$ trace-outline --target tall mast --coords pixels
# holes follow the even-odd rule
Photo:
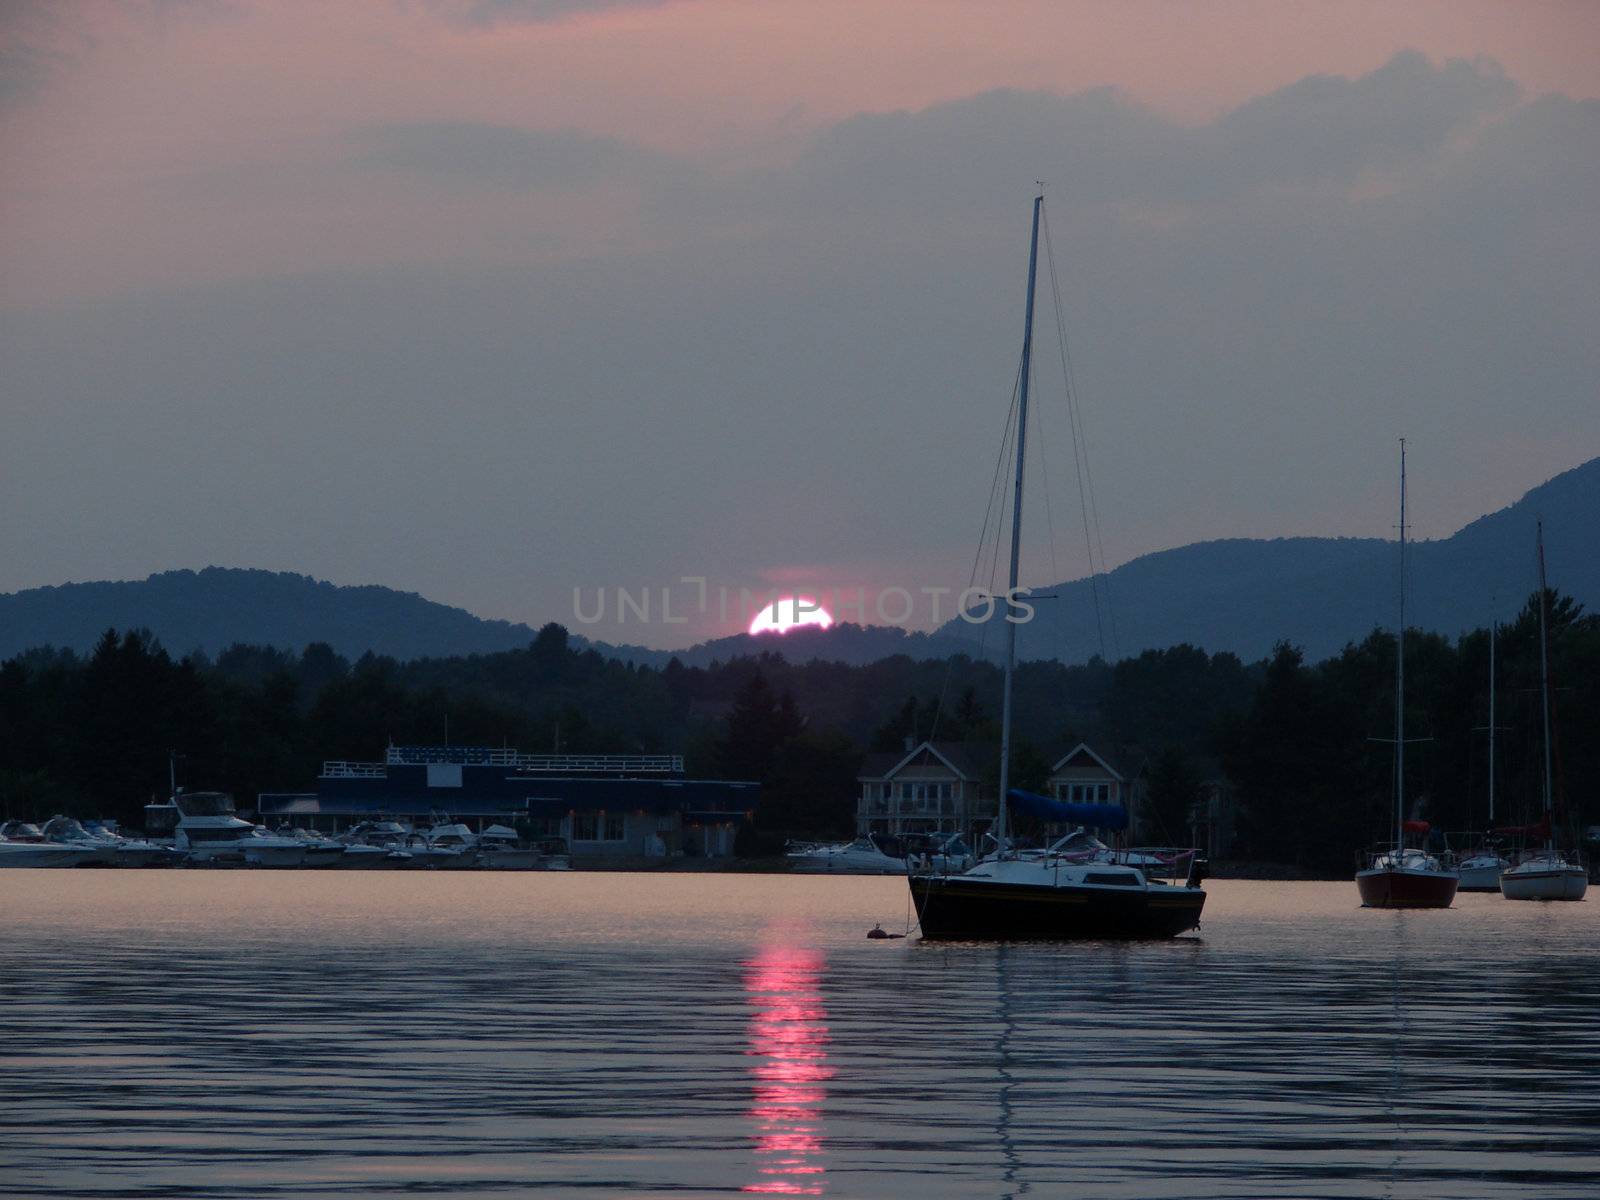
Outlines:
[[[1541,683],[1544,743],[1544,804],[1547,856],[1554,856],[1552,757],[1547,650],[1546,606],[1547,585],[1542,535],[1542,521],[1537,521],[1536,529],[1539,575],[1539,612]]]
[[[1400,438],[1400,447],[1399,602],[1399,625],[1397,634],[1396,709],[1396,810],[1395,845],[1397,856],[1403,846],[1404,793],[1404,667],[1405,598],[1406,500],[1405,439]]]
[[[1020,370],[1014,499],[1012,519],[1008,593],[1006,600],[1006,653],[1004,675],[998,806],[996,825],[997,852],[1004,852],[1007,833],[1008,801],[1012,724],[1012,700],[1016,642],[1016,623],[1009,619],[1011,603],[1019,584],[1020,533],[1023,503],[1027,411],[1030,377],[1038,239],[1042,198],[1041,194],[1036,196],[1033,203],[1025,318],[1025,329]]]
[[[1488,806],[1489,824],[1492,829],[1495,815],[1495,645],[1497,622],[1491,620],[1489,656],[1489,696],[1488,761],[1489,782],[1488,791]]]

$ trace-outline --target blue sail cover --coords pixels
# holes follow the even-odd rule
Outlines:
[[[1017,813],[1049,821],[1069,823],[1110,830],[1122,830],[1128,828],[1129,818],[1127,809],[1118,805],[1086,804],[1069,803],[1019,789],[1012,788],[1008,793],[1011,808]]]

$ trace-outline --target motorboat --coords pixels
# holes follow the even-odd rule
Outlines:
[[[444,823],[413,833],[407,840],[406,849],[412,854],[415,865],[444,870],[469,869],[477,863],[476,837],[466,825],[458,823]]]
[[[350,869],[398,869],[419,865],[407,845],[408,832],[405,827],[394,821],[371,821],[358,824],[343,835],[344,854],[340,866]]]
[[[344,844],[335,839],[324,837],[311,830],[283,827],[275,832],[275,836],[292,838],[300,843],[304,850],[303,866],[307,868],[341,867],[347,850]]]
[[[175,792],[169,804],[178,812],[173,833],[174,846],[187,853],[188,862],[194,865],[211,866],[244,864],[259,867],[301,867],[305,860],[305,845],[296,838],[278,836],[237,816],[232,795],[213,791]]]
[[[42,833],[46,841],[85,850],[94,856],[81,865],[121,867],[171,866],[182,861],[182,854],[171,848],[160,846],[150,841],[123,837],[102,826],[87,828],[75,818],[57,814],[43,826]]]
[[[885,834],[868,834],[846,843],[792,849],[785,856],[792,870],[802,873],[839,874],[905,874],[907,866],[903,848]]]
[[[958,834],[902,834],[910,869],[943,873],[961,872],[969,869],[977,862],[977,856]]]
[[[95,864],[101,859],[97,850],[68,843],[47,841],[38,826],[19,820],[12,820],[0,825],[0,867],[51,868],[75,867]]]
[[[522,846],[516,832],[509,827],[496,824],[484,829],[477,837],[477,867],[481,869],[498,870],[530,870],[538,868],[540,855],[536,848]]]

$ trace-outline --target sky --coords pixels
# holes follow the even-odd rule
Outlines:
[[[917,602],[910,624],[933,624],[929,588],[963,588],[972,570],[1020,351],[1030,198],[1043,180],[1051,252],[1042,276],[1023,577],[1042,584],[1089,569],[1052,295],[1058,290],[1105,562],[1222,536],[1393,536],[1397,437],[1408,439],[1413,535],[1438,538],[1600,452],[1600,5],[1577,3],[1049,3],[402,0],[353,3],[13,0],[0,16],[0,591],[214,564],[301,572],[339,583],[382,583],[479,613],[656,646],[682,646],[735,630],[739,589],[856,593],[903,587]],[[651,620],[616,605],[616,588],[653,591]]]

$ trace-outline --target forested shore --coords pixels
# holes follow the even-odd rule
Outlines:
[[[864,666],[784,660],[780,650],[702,667],[634,665],[570,647],[565,629],[552,623],[523,650],[402,662],[369,654],[351,663],[320,643],[297,652],[237,644],[216,657],[174,656],[144,632],[108,630],[90,655],[39,647],[0,664],[0,810],[6,817],[107,816],[137,826],[143,804],[166,793],[170,753],[177,753],[181,783],[233,791],[247,806],[258,792],[308,790],[325,759],[377,759],[389,743],[513,746],[529,752],[682,753],[689,775],[761,780],[760,841],[849,832],[863,757],[914,739],[996,743],[1001,671],[988,661],[892,658]],[[1316,664],[1286,643],[1260,663],[1180,645],[1112,663],[1025,662],[1017,670],[1015,777],[1023,787],[1041,785],[1054,753],[1085,740],[1129,774],[1144,777],[1152,832],[1181,837],[1202,787],[1222,782],[1238,811],[1233,857],[1312,871],[1340,871],[1385,828],[1391,794],[1394,711],[1394,637],[1381,630]],[[1452,830],[1483,828],[1487,820],[1489,632],[1479,629],[1456,639],[1409,630],[1405,641],[1407,734],[1407,789],[1417,815]],[[1549,613],[1557,791],[1574,822],[1591,805],[1600,768],[1600,619],[1552,592]],[[1496,635],[1499,820],[1516,824],[1538,803],[1542,766],[1537,603],[1535,597]]]

